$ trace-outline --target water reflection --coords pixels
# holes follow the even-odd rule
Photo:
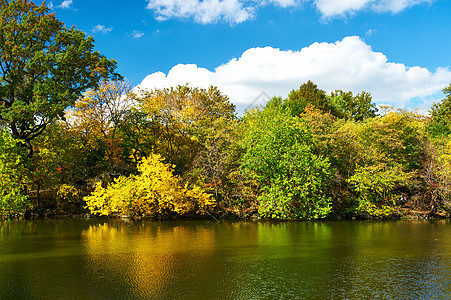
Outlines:
[[[177,288],[177,284],[182,284],[190,281],[191,273],[196,272],[204,272],[203,267],[208,265],[213,253],[214,241],[214,231],[202,225],[192,226],[183,226],[174,222],[160,223],[147,223],[129,224],[121,222],[92,225],[82,233],[87,261],[91,274],[99,274],[102,280],[111,281],[110,284],[120,284],[120,289],[124,289],[124,283],[135,297],[160,297],[168,291]],[[185,274],[180,274],[181,271],[187,269],[191,271]]]
[[[445,253],[451,248],[442,230],[450,228],[422,222],[418,223],[387,222],[375,223],[312,222],[274,223],[225,222],[221,223],[170,223],[142,223],[135,225],[121,223],[94,225],[83,233],[85,248],[93,274],[100,274],[114,281],[127,284],[130,293],[138,297],[180,298],[181,296],[195,298],[201,295],[208,298],[267,298],[273,295],[284,298],[308,297],[329,298],[333,295],[340,298],[354,298],[369,297],[396,298],[400,291],[407,297],[436,297],[448,294],[450,267]]]
[[[297,222],[274,223],[190,221],[178,222],[139,222],[65,220],[61,221],[0,222],[0,299],[45,298],[112,299],[125,298],[148,299],[258,299],[279,298],[284,299],[307,298],[449,298],[451,282],[451,225],[449,221],[433,222]]]

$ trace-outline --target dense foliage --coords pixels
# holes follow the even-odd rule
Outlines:
[[[97,213],[103,215],[110,215],[116,213],[133,217],[166,217],[172,215],[185,215],[203,211],[213,204],[210,195],[197,186],[189,188],[187,184],[182,186],[178,177],[173,174],[172,168],[168,165],[163,163],[161,156],[154,154],[147,158],[143,159],[138,166],[139,175],[131,175],[128,177],[119,177],[103,189],[101,181],[97,184],[96,188],[91,195],[85,198],[87,206],[92,213]]]
[[[258,197],[259,207],[258,211],[261,217],[279,219],[308,219],[326,217],[330,210],[330,199],[327,195],[327,191],[330,174],[328,159],[313,153],[314,142],[311,131],[304,121],[296,117],[291,117],[286,111],[275,105],[270,105],[262,111],[256,110],[248,113],[242,122],[243,133],[242,141],[245,152],[242,158],[242,166],[244,173],[256,178],[261,184],[262,192]]]
[[[242,117],[236,116],[234,105],[215,87],[203,89],[186,85],[168,89],[145,91],[134,90],[114,72],[115,63],[94,51],[92,38],[75,29],[66,29],[44,5],[38,6],[25,0],[0,1],[0,130],[0,215],[13,215],[22,213],[53,214],[69,214],[86,211],[96,214],[159,218],[202,215],[269,218],[274,219],[316,219],[330,216],[351,217],[387,217],[417,210],[437,214],[451,211],[451,85],[444,89],[445,98],[433,106],[429,117],[410,112],[384,108],[380,115],[368,92],[356,94],[338,90],[328,94],[309,81],[291,92],[286,100],[276,96],[264,106],[247,111]]]
[[[355,216],[380,217],[399,215],[414,210],[442,213],[451,210],[451,139],[446,129],[439,133],[447,113],[434,113],[428,117],[405,111],[388,111],[378,117],[366,107],[361,115],[353,105],[339,114],[315,106],[316,100],[307,103],[299,113],[295,102],[275,97],[266,106],[249,110],[240,118],[235,115],[234,107],[217,88],[204,89],[181,86],[170,89],[133,92],[124,81],[106,81],[99,88],[89,90],[66,111],[65,118],[51,124],[35,141],[35,154],[31,160],[5,127],[2,134],[1,179],[2,195],[1,208],[3,214],[14,214],[27,211],[49,214],[67,214],[86,210],[99,215],[161,218],[200,215],[250,217],[277,219],[314,219],[332,216],[351,217]],[[315,87],[315,92],[325,97],[324,103],[333,103],[338,95],[350,97],[350,93],[334,92],[329,95]],[[444,107],[443,102],[433,106],[433,111]]]
[[[26,193],[21,189],[22,185],[26,183],[26,173],[21,162],[22,158],[16,145],[15,141],[11,138],[9,133],[5,130],[1,130],[0,133],[0,214],[15,214],[23,212],[27,208],[28,202]]]
[[[57,118],[62,117],[67,106],[71,105],[86,89],[94,87],[103,78],[109,78],[112,74],[117,62],[107,59],[94,50],[93,37],[86,37],[85,33],[74,28],[68,29],[54,16],[44,4],[37,6],[33,2],[24,0],[0,0],[0,121],[6,122],[14,139],[22,140],[28,151],[28,156],[31,157],[33,152],[31,141],[41,134],[50,123]]]

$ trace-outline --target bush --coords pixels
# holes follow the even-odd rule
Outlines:
[[[187,185],[181,186],[179,177],[173,174],[173,168],[164,163],[160,155],[154,154],[142,160],[138,167],[139,174],[126,177],[119,177],[111,184],[105,188],[99,183],[96,187],[95,191],[91,195],[84,198],[91,213],[105,215],[123,214],[132,217],[166,217],[172,215],[185,215],[195,213],[201,213],[213,205],[213,201],[210,195],[198,186],[194,186],[190,188]]]

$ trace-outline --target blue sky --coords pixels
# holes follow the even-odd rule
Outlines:
[[[289,91],[310,79],[327,92],[337,89],[350,90],[357,93],[363,90],[371,93],[376,104],[389,104],[398,107],[427,109],[435,101],[443,97],[441,90],[451,82],[451,40],[448,35],[451,25],[451,1],[447,0],[206,0],[135,0],[131,1],[101,0],[55,0],[47,3],[67,27],[74,26],[95,37],[97,51],[118,61],[118,71],[135,85],[150,89],[186,83],[203,87],[216,84],[240,109],[251,103],[262,93],[286,97]]]

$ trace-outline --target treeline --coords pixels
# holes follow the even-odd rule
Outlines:
[[[41,215],[64,215],[87,211],[99,215],[162,218],[181,216],[252,217],[275,219],[315,219],[329,217],[389,217],[415,210],[427,211],[433,214],[443,214],[451,211],[451,85],[444,90],[446,98],[433,106],[429,116],[384,107],[378,111],[369,94],[338,91],[328,94],[309,81],[290,93],[286,100],[275,96],[265,106],[249,110],[241,117],[237,116],[234,105],[216,88],[203,89],[186,86],[168,89],[134,92],[125,81],[105,81],[98,87],[87,92],[65,111],[65,116],[49,124],[32,142],[32,151],[13,136],[7,125],[2,129],[0,147],[0,212],[4,215],[13,215],[26,212]]]

